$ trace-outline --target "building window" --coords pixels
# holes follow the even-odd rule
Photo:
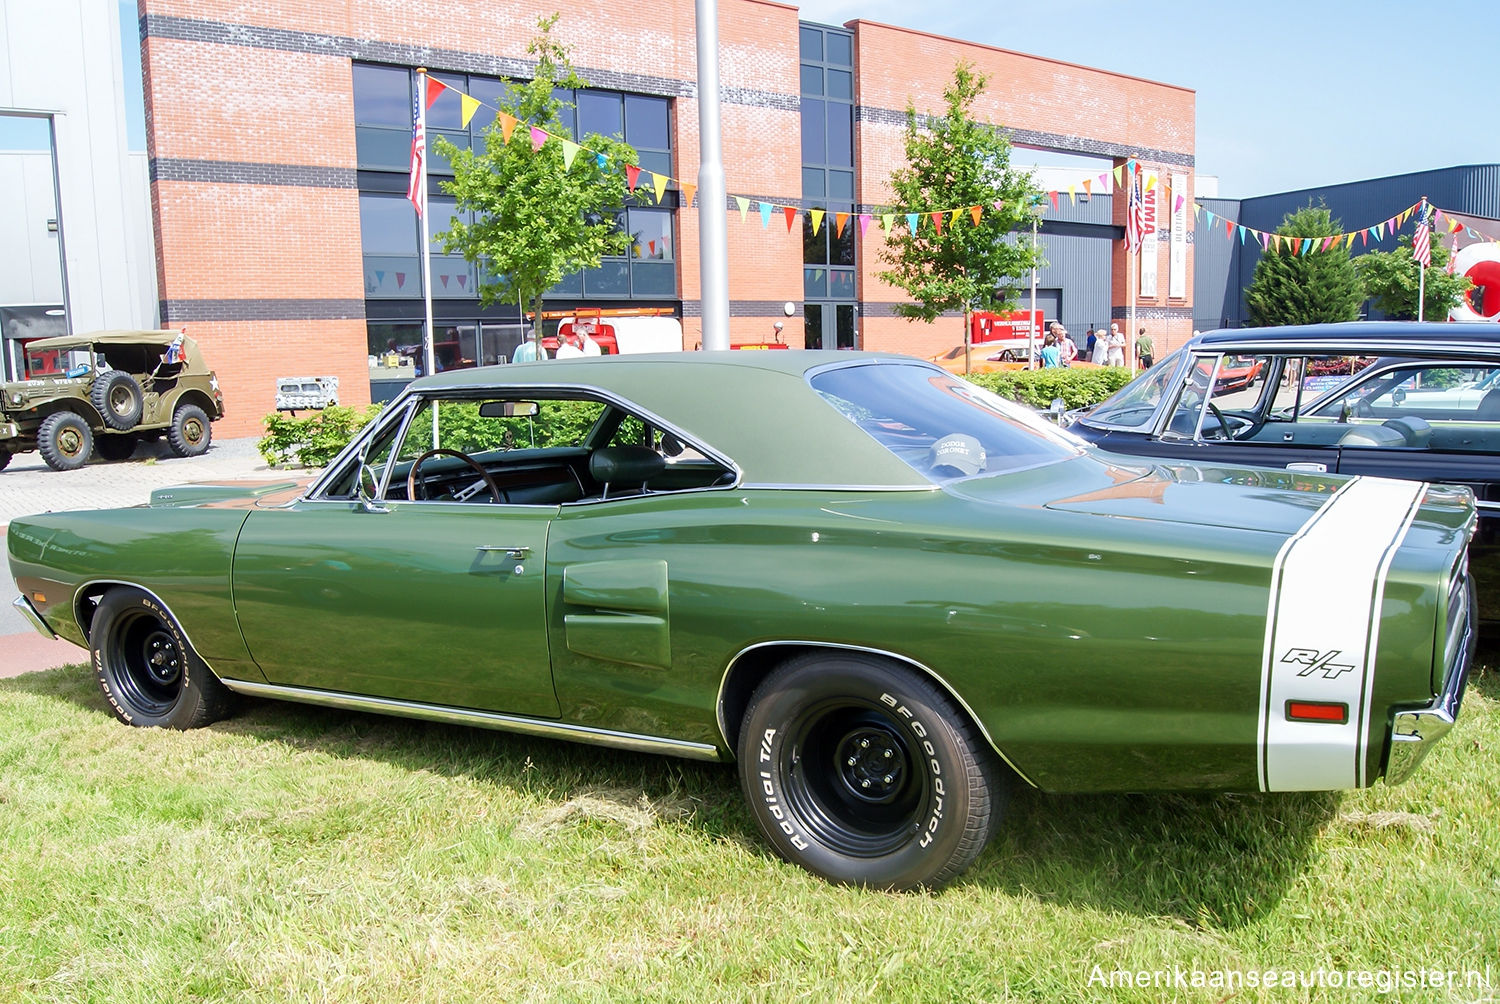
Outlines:
[[[362,172],[360,202],[366,295],[371,298],[421,298],[420,221],[402,195],[410,154],[412,95],[417,80],[413,69],[357,63],[353,67],[357,166]],[[547,296],[618,299],[643,298],[658,300],[677,296],[673,194],[666,196],[667,207],[630,206],[621,216],[621,224],[632,236],[631,246],[594,269],[567,277]],[[665,98],[598,89],[555,90],[556,98],[577,107],[564,109],[559,132],[579,140],[593,133],[622,139],[637,150],[642,170],[673,175],[669,101]],[[461,148],[477,148],[497,115],[493,109],[505,100],[510,83],[494,77],[435,72],[431,76],[448,85],[427,110],[429,141],[440,135]],[[431,266],[434,298],[477,300],[478,271],[459,255],[443,255],[435,236]],[[454,200],[440,193],[442,177],[451,175],[451,166],[429,143],[430,231],[435,235],[447,229],[454,214]],[[460,91],[483,102],[466,129],[462,125]]]
[[[826,212],[815,235],[810,214],[804,220],[803,238],[805,343],[808,348],[854,348],[858,346],[855,309],[856,281],[853,121],[852,34],[840,30],[802,24],[800,34],[801,72],[801,136],[803,199]],[[847,214],[843,228],[837,223],[840,214]]]

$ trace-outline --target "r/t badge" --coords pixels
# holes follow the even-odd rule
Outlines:
[[[1341,655],[1341,650],[1331,650],[1323,653],[1316,649],[1298,648],[1291,648],[1279,659],[1282,664],[1305,667],[1297,672],[1297,677],[1307,677],[1319,671],[1325,679],[1336,679],[1343,674],[1356,668],[1351,664],[1339,663],[1333,661]]]

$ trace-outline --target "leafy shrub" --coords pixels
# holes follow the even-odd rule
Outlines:
[[[1034,370],[1008,370],[969,375],[967,379],[1001,396],[1038,409],[1046,409],[1055,398],[1062,398],[1069,409],[1084,407],[1100,402],[1114,393],[1130,381],[1130,371],[1123,367],[1081,367],[1077,368],[1049,368]]]
[[[278,412],[265,417],[267,433],[256,445],[259,451],[271,466],[286,466],[295,461],[307,467],[325,466],[354,436],[380,413],[382,405],[372,404],[362,408],[334,405],[300,419]]]

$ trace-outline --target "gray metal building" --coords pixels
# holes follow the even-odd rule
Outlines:
[[[1425,197],[1443,212],[1495,222],[1489,235],[1500,236],[1500,163],[1446,168],[1243,199],[1198,199],[1199,204],[1219,218],[1229,219],[1261,231],[1274,232],[1287,214],[1310,204],[1326,206],[1345,231],[1369,227],[1386,220]],[[1237,327],[1248,323],[1244,299],[1262,251],[1255,242],[1226,239],[1221,223],[1209,224],[1201,213],[1195,224],[1194,328]],[[1352,254],[1395,250],[1400,234],[1386,233],[1383,240],[1355,241]],[[1400,233],[1411,232],[1410,222]]]

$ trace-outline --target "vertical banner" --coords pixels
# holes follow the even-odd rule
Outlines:
[[[1170,197],[1174,203],[1171,213],[1169,271],[1169,297],[1173,299],[1186,299],[1186,246],[1188,206],[1193,202],[1187,190],[1185,174],[1173,174],[1171,180]]]
[[[1158,217],[1162,187],[1158,184],[1147,187],[1142,180],[1138,182],[1141,186],[1140,199],[1142,241],[1140,255],[1139,298],[1155,299],[1158,294],[1157,284],[1158,278]]]

